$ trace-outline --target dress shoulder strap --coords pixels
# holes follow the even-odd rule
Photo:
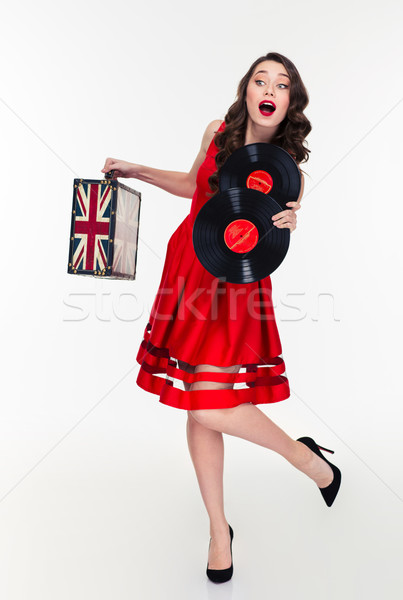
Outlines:
[[[218,132],[222,131],[225,127],[225,121],[223,121],[217,131],[214,135],[210,143],[209,147],[207,151],[207,154],[212,154],[213,149],[215,145],[215,138]]]

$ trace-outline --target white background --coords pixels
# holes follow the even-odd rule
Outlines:
[[[402,195],[401,184],[403,105],[401,24],[403,9],[399,0],[271,3],[256,1],[152,2],[52,1],[6,3],[2,8],[0,114],[2,189],[2,383],[0,433],[0,594],[8,600],[126,599],[229,598],[323,599],[398,598],[402,587],[402,522],[401,259]],[[107,156],[164,169],[187,171],[196,157],[204,129],[212,119],[222,119],[234,98],[239,80],[256,58],[270,51],[283,53],[295,63],[311,97],[306,113],[311,122],[305,193],[286,261],[272,276],[276,317],[292,394],[287,401],[259,407],[294,439],[306,434],[336,453],[327,457],[342,469],[343,483],[334,505],[328,509],[314,483],[275,452],[226,435],[225,491],[226,515],[234,530],[234,578],[218,588],[206,579],[208,520],[199,492],[185,437],[186,412],[163,405],[135,384],[139,365],[134,361],[159,283],[168,239],[190,210],[190,201],[135,180],[123,181],[143,193],[136,281],[103,281],[66,274],[74,177],[99,178]]]

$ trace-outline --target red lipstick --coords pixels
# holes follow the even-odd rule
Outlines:
[[[259,103],[259,109],[261,113],[265,116],[270,116],[276,110],[276,106],[274,102],[270,100],[263,100],[263,101]]]

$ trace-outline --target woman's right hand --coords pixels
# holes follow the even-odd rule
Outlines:
[[[104,168],[100,171],[106,173],[112,170],[114,171],[114,177],[135,178],[137,174],[136,165],[132,163],[125,161],[113,158],[108,157],[105,162]]]

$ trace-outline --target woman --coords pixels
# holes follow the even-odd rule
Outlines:
[[[277,452],[316,483],[328,506],[332,504],[340,486],[341,472],[324,458],[313,439],[305,437],[295,441],[257,408],[256,404],[282,401],[290,395],[271,299],[271,277],[247,284],[232,284],[216,278],[203,267],[195,254],[192,241],[192,228],[198,211],[218,189],[219,170],[229,155],[243,145],[259,142],[276,144],[289,152],[298,164],[308,160],[310,151],[302,145],[312,126],[303,112],[308,103],[308,94],[294,64],[282,54],[270,53],[255,61],[240,82],[237,98],[222,121],[213,121],[206,128],[198,155],[189,173],[160,170],[107,157],[103,171],[115,170],[115,176],[136,178],[159,187],[173,194],[192,199],[190,212],[170,238],[159,288],[137,357],[140,367],[137,384],[144,389],[159,396],[159,402],[187,411],[187,439],[199,486],[210,520],[210,540],[206,575],[215,583],[227,581],[233,574],[232,551],[233,530],[226,520],[223,501],[223,433],[243,438]],[[303,172],[300,198],[273,217],[273,226],[294,230],[304,186]]]

